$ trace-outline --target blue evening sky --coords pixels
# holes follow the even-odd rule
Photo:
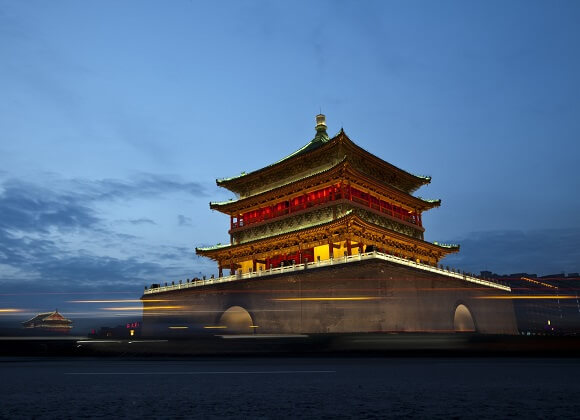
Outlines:
[[[227,242],[228,217],[208,209],[208,202],[234,197],[215,186],[215,179],[258,169],[298,149],[314,136],[314,116],[322,109],[332,136],[343,127],[352,140],[372,153],[412,173],[432,176],[432,183],[416,193],[425,198],[442,198],[442,206],[425,214],[426,240],[461,243],[462,251],[442,262],[471,271],[552,273],[580,271],[580,145],[580,2],[576,1],[316,1],[20,1],[0,0],[0,288],[0,308],[23,308],[32,313],[58,306],[80,317],[85,307],[68,301],[118,295],[126,299],[139,298],[144,285],[217,272],[214,262],[194,256],[194,247]]]

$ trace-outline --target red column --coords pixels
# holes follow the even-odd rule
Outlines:
[[[351,245],[351,241],[350,240],[346,240],[347,251],[347,255],[350,256],[352,255]]]

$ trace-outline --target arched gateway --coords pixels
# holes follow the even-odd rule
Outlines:
[[[454,319],[454,330],[457,332],[475,332],[476,330],[475,323],[470,311],[464,304],[460,304],[455,308]]]
[[[232,306],[225,311],[220,318],[219,325],[225,326],[227,327],[226,331],[229,333],[241,334],[250,333],[252,332],[252,327],[253,323],[252,318],[248,311],[242,307],[238,306]]]

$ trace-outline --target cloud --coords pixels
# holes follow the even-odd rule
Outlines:
[[[42,277],[49,279],[59,279],[60,284],[67,285],[75,284],[103,286],[117,286],[125,284],[133,284],[138,281],[144,282],[163,275],[164,269],[160,264],[140,261],[134,258],[121,259],[104,256],[84,255],[75,255],[60,259],[51,258],[35,264],[38,271]]]
[[[128,220],[129,223],[134,225],[138,225],[149,224],[156,225],[156,224],[153,220],[146,218],[141,218],[139,219],[134,219]]]
[[[201,184],[193,182],[182,182],[170,177],[143,173],[134,179],[126,181],[113,179],[97,180],[48,180],[48,184],[42,185],[14,178],[5,180],[0,185],[0,229],[47,233],[52,227],[62,230],[94,228],[102,221],[93,207],[95,203],[105,201],[129,200],[139,198],[151,198],[178,192],[189,194],[193,196],[203,196],[207,193]],[[153,222],[149,219],[137,219],[134,224]]]
[[[155,254],[155,258],[158,260],[176,261],[177,260],[190,259],[194,254],[193,248],[179,247],[164,247],[159,249],[159,253]]]
[[[36,238],[30,235],[18,237],[0,229],[0,264],[18,268],[22,274],[29,279],[49,283],[53,286],[82,286],[93,285],[98,286],[115,284],[117,285],[130,283],[134,281],[152,277],[161,273],[162,267],[158,264],[147,262],[140,262],[133,258],[122,259],[105,256],[98,256],[89,254],[81,250],[74,252],[67,251],[60,247],[57,241],[46,238]],[[0,284],[10,283],[10,279],[2,278]]]
[[[35,281],[35,287],[67,288],[96,287],[145,284],[164,278],[178,277],[187,270],[185,261],[190,258],[191,251],[181,247],[153,246],[149,243],[138,243],[139,237],[123,232],[112,231],[108,222],[97,207],[103,203],[122,202],[133,199],[144,199],[149,200],[173,193],[179,193],[194,196],[206,195],[204,187],[198,183],[181,181],[172,177],[149,174],[143,174],[128,180],[109,179],[101,180],[65,179],[47,175],[41,182],[12,178],[0,179],[0,266],[0,285],[20,286],[23,281]],[[157,223],[149,218],[125,219],[125,222],[137,226]],[[192,222],[183,215],[179,221],[185,224]]]
[[[192,219],[183,215],[180,214],[176,217],[178,217],[178,225],[181,226],[191,226],[192,224]]]
[[[116,200],[123,199],[148,198],[174,193],[185,193],[197,197],[207,195],[205,189],[200,183],[179,181],[175,177],[153,174],[141,174],[130,180],[107,179],[99,180],[86,180],[76,179],[65,182],[65,187],[73,190],[79,199],[87,202]]]
[[[21,270],[30,268],[34,262],[43,261],[55,255],[59,255],[60,250],[53,240],[42,238],[36,238],[29,236],[18,236],[0,228],[0,264],[12,266]]]
[[[476,273],[482,270],[488,270],[500,274],[507,274],[519,272],[535,273],[541,275],[565,272],[580,272],[580,228],[548,229],[524,231],[514,230],[474,232],[458,240],[461,245],[461,251],[457,254],[448,257],[441,263]]]
[[[0,278],[3,292],[9,290],[30,291],[25,285],[33,282],[33,290],[57,290],[116,289],[127,286],[144,285],[154,282],[174,280],[191,270],[192,266],[184,266],[183,262],[191,257],[192,251],[182,247],[161,247],[146,258],[133,256],[126,258],[118,258],[105,255],[95,255],[81,250],[74,252],[63,250],[56,241],[27,237],[17,238],[8,236],[0,230],[0,269],[5,273]],[[18,274],[6,275],[10,267],[17,268]]]
[[[3,190],[0,196],[0,229],[14,231],[36,232],[47,233],[52,226],[61,229],[72,229],[95,226],[101,221],[96,215],[95,211],[88,207],[86,201],[80,199],[73,194],[55,191],[27,182],[14,179],[4,181],[1,186]]]

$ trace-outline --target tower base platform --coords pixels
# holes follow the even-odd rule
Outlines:
[[[338,333],[396,332],[430,333],[473,332],[487,334],[517,334],[517,326],[509,287],[434,267],[414,263],[391,256],[375,252],[327,264],[314,263],[296,265],[243,276],[235,276],[147,290],[143,297],[143,336],[197,334],[205,332],[215,334],[305,334]]]

